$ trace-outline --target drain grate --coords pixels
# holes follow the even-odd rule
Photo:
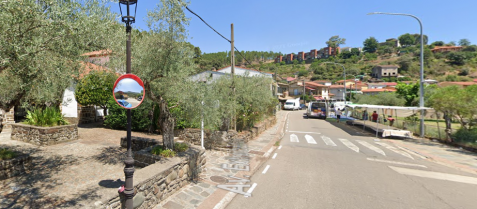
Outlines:
[[[221,184],[223,184],[227,183],[227,179],[221,176],[211,176],[210,179],[211,180],[214,182]]]
[[[265,153],[266,152],[257,151],[251,150],[253,151],[249,151],[249,153],[259,155],[264,155]]]

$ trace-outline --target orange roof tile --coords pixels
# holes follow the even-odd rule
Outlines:
[[[110,50],[98,50],[100,51],[95,51],[82,54],[81,56],[97,57],[101,56],[105,56],[110,55],[112,51]]]

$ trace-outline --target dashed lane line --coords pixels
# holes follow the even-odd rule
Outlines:
[[[277,155],[277,153],[274,153],[273,157],[272,155],[272,159],[275,159]]]
[[[268,170],[270,167],[270,165],[267,165],[263,171],[262,174],[265,174]]]

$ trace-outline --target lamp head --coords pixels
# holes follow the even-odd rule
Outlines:
[[[137,4],[138,0],[120,0],[119,3],[120,10],[122,18],[122,22],[126,23],[126,28],[127,32],[130,32],[131,28],[130,24],[135,23],[135,19],[137,7]],[[133,15],[130,14],[130,6],[133,5],[135,6]],[[126,14],[123,14],[122,9],[123,6],[127,8],[124,9],[126,10]]]

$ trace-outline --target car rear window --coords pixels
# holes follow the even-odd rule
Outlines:
[[[311,107],[314,108],[326,108],[326,104],[324,103],[312,103]]]
[[[284,104],[289,105],[294,105],[294,103],[292,102],[287,102]]]

